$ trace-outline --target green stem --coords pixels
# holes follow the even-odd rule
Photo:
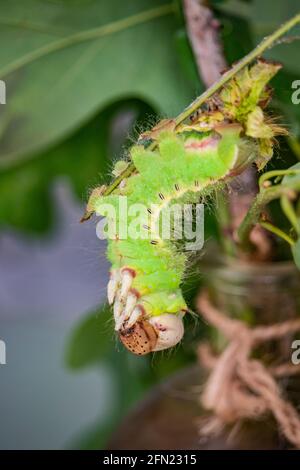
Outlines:
[[[216,191],[215,199],[216,205],[218,212],[218,224],[220,235],[221,240],[220,240],[223,247],[224,251],[228,256],[233,257],[236,253],[236,247],[234,242],[231,236],[229,236],[226,232],[230,229],[231,225],[231,219],[229,207],[228,208],[229,203],[228,198],[225,197],[224,192]]]
[[[288,196],[293,188],[282,185],[277,185],[263,190],[257,195],[250,208],[247,214],[243,220],[238,230],[238,236],[241,247],[245,249],[250,249],[251,245],[249,238],[251,232],[253,228],[258,222],[260,218],[262,212],[267,204],[274,200],[279,198],[285,195]]]
[[[38,59],[57,51],[74,45],[80,43],[116,33],[137,25],[174,12],[174,5],[171,3],[142,12],[105,25],[88,30],[79,32],[67,37],[60,39],[35,50],[23,56],[0,70],[0,74],[1,78],[33,62]]]
[[[247,65],[263,54],[266,50],[272,46],[272,44],[297,24],[300,23],[300,13],[299,13],[286,22],[273,33],[269,36],[263,39],[263,41],[252,51],[248,54],[222,76],[219,81],[218,81],[209,88],[199,97],[186,108],[176,119],[176,124],[179,124],[196,111],[202,104],[231,79],[241,70]]]
[[[300,225],[296,214],[293,205],[288,197],[289,196],[283,195],[281,198],[280,203],[281,201],[281,207],[288,220],[289,220],[292,226],[296,232],[299,237],[300,233]]]
[[[259,187],[262,188],[265,182],[275,177],[288,175],[293,174],[300,174],[300,170],[289,168],[291,169],[281,170],[274,170],[264,173],[259,179]]]
[[[134,163],[131,162],[123,172],[116,178],[112,181],[112,182],[107,188],[103,194],[105,196],[109,195],[111,193],[116,189],[123,179],[125,179],[131,175],[135,170],[135,166]]]
[[[176,125],[180,124],[198,109],[213,95],[231,79],[246,66],[260,56],[278,40],[282,36],[297,24],[300,23],[300,13],[299,13],[283,24],[274,32],[269,36],[263,39],[263,40],[256,48],[243,58],[229,70],[215,83],[210,87],[175,118]],[[109,186],[104,194],[107,195],[111,193],[119,184],[122,180],[134,172],[135,168],[132,162],[121,175]]]
[[[262,221],[258,223],[260,224],[260,226],[274,234],[278,236],[287,242],[292,246],[293,246],[295,242],[294,241],[292,238],[280,229],[269,222]]]

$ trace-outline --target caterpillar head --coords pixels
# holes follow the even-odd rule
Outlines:
[[[119,331],[119,336],[121,341],[128,350],[137,355],[144,355],[149,353],[166,349],[174,346],[182,339],[184,332],[184,328],[181,314],[162,314],[164,315],[155,316],[145,320],[141,319],[134,323],[134,325]]]
[[[121,270],[113,270],[111,273],[111,278],[108,284],[108,302],[113,305],[115,324],[115,329],[118,333],[121,341],[128,350],[137,355],[144,355],[151,352],[163,350],[175,346],[182,339],[184,332],[183,318],[184,312],[172,313],[167,313],[152,316],[148,315],[143,306],[139,302],[138,295],[132,288],[132,283],[136,274],[132,269],[124,268]]]
[[[141,320],[136,322],[132,327],[119,331],[119,337],[124,346],[130,351],[135,354],[140,355],[144,355],[150,353],[156,345],[157,341],[157,335],[155,330],[149,322]]]

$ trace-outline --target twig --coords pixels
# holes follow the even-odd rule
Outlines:
[[[283,24],[273,33],[269,36],[263,39],[259,45],[252,51],[244,57],[222,76],[219,81],[214,84],[209,88],[199,97],[190,104],[183,112],[179,114],[175,120],[177,125],[184,121],[186,119],[192,114],[206,101],[222,87],[242,69],[264,53],[268,49],[282,36],[297,24],[300,23],[300,13],[299,13]]]
[[[279,228],[275,226],[269,222],[264,221],[260,221],[259,223],[261,227],[262,227],[267,230],[276,235],[284,240],[292,246],[293,246],[295,242],[294,241],[289,235],[284,232]]]
[[[184,0],[184,8],[186,19],[187,29],[190,41],[192,45],[195,58],[198,68],[200,74],[203,82],[207,88],[209,87],[220,78],[221,73],[227,66],[218,34],[219,24],[218,20],[214,17],[212,11],[205,5],[203,0]]]
[[[300,23],[300,13],[299,13],[283,24],[273,33],[269,36],[263,39],[263,41],[252,51],[244,57],[229,70],[215,83],[211,86],[200,96],[195,100],[174,119],[177,126],[183,122],[199,108],[213,95],[221,88],[242,69],[264,53],[268,49],[282,36],[297,24]],[[106,190],[105,195],[110,194],[119,184],[122,180],[134,172],[135,168],[132,162],[121,175],[115,180],[112,183]]]
[[[210,8],[205,5],[205,0],[184,0],[183,4],[186,20],[186,25],[190,42],[192,47],[199,75],[206,88],[210,87],[214,83],[220,78],[222,72],[228,67],[223,53],[223,49],[218,35],[219,23]],[[216,192],[216,204],[218,212],[218,224],[221,242],[225,253],[229,256],[234,256],[236,247],[231,235],[232,231],[231,225],[232,217],[228,202],[228,188],[223,192]]]
[[[204,0],[184,0],[184,6],[187,25],[187,28],[201,79],[207,87],[219,79],[221,73],[227,66],[222,47],[218,33],[219,23],[213,15],[212,11],[207,7]],[[257,174],[253,167],[249,167],[239,176],[239,191],[234,186],[234,181],[228,189],[223,193],[217,193],[216,199],[218,212],[218,224],[221,237],[221,242],[224,250],[227,255],[232,257],[237,254],[237,248],[234,239],[234,235],[240,223],[243,219],[248,211],[253,199],[257,194]],[[269,257],[271,251],[270,240],[264,230],[255,226],[256,236],[252,237],[257,247],[257,255],[262,259]]]
[[[281,207],[285,215],[291,224],[297,235],[300,236],[300,224],[292,203],[289,197],[285,195],[281,197],[280,204],[281,202]]]

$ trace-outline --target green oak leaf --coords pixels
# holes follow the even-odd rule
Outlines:
[[[37,152],[64,137],[88,119],[111,103],[128,97],[139,98],[147,102],[159,112],[173,116],[188,104],[195,92],[188,87],[181,71],[174,41],[177,23],[174,3],[163,0],[132,0],[128,3],[121,0],[94,0],[66,2],[62,0],[51,2],[44,0],[11,0],[0,5],[0,37],[2,46],[0,52],[0,79],[5,80],[7,87],[7,104],[1,108],[0,123],[0,168],[7,168],[29,154]]]

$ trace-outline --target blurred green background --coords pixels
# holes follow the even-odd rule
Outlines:
[[[138,135],[162,117],[175,115],[204,90],[195,65],[186,32],[181,2],[157,0],[23,0],[0,0],[0,77],[6,84],[6,104],[0,106],[0,337],[7,345],[7,364],[0,367],[0,414],[2,422],[0,437],[0,448],[102,448],[126,411],[155,383],[194,360],[194,345],[202,330],[192,318],[183,344],[172,353],[156,354],[154,358],[132,356],[117,343],[114,337],[110,311],[104,306],[108,267],[105,257],[105,243],[96,239],[95,220],[83,225],[78,224],[90,189],[108,180],[113,164]],[[262,38],[299,10],[299,0],[215,0],[210,3],[222,26],[220,32],[226,58],[229,64],[244,56]],[[280,44],[265,55],[283,63],[284,69],[273,81],[275,92],[273,107],[292,132],[292,153],[287,141],[282,143],[281,152],[270,166],[287,167],[299,158],[300,106],[291,103],[292,82],[300,78],[299,44]],[[206,218],[206,239],[214,236],[215,224],[213,213]],[[186,295],[191,298],[195,289],[195,279],[189,279],[185,289]]]

